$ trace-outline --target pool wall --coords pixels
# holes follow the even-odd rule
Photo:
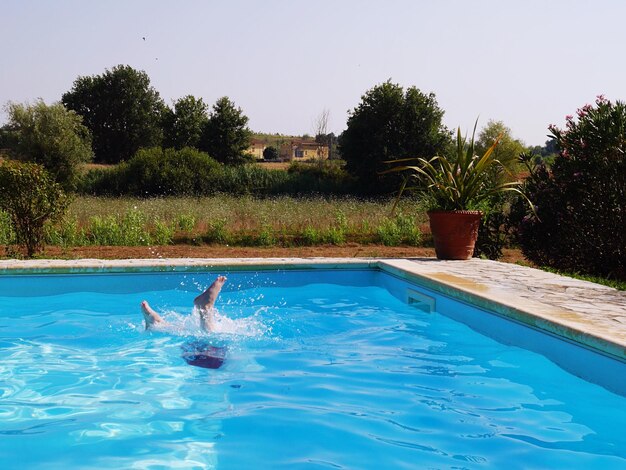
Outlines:
[[[410,282],[391,273],[381,273],[379,285],[385,288],[400,300],[407,301],[407,290],[416,290],[429,297],[433,298],[435,311],[467,325],[479,333],[492,338],[504,344],[523,348],[541,354],[554,362],[567,371],[590,382],[598,384],[618,394],[626,396],[626,362],[612,355],[572,340],[565,336],[556,335],[550,331],[532,326],[530,322],[519,322],[519,311],[512,315],[504,315],[493,310],[478,307],[465,299],[450,297],[448,292],[438,292],[422,285],[418,282]]]

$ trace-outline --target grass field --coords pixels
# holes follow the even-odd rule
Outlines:
[[[218,243],[242,246],[284,246],[330,244],[340,245],[347,242],[366,243],[379,243],[390,246],[406,245],[419,246],[422,241],[421,233],[428,226],[425,211],[419,202],[403,201],[395,215],[391,215],[392,201],[371,201],[352,198],[299,198],[285,197],[259,198],[244,196],[219,195],[214,197],[192,198],[112,198],[78,197],[71,205],[64,220],[49,230],[48,243],[68,246],[87,245],[133,245],[187,243]]]

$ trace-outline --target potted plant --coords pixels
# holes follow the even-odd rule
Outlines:
[[[385,163],[402,164],[384,172],[399,172],[408,173],[401,186],[394,208],[404,191],[408,189],[416,189],[425,195],[429,203],[428,214],[437,257],[441,259],[470,259],[473,253],[482,214],[478,209],[482,203],[495,193],[506,191],[518,192],[533,207],[529,200],[520,190],[521,181],[508,181],[504,176],[512,174],[494,155],[494,150],[501,136],[499,136],[490,148],[481,156],[476,155],[474,149],[474,138],[477,121],[470,141],[462,137],[460,127],[457,132],[455,150],[451,156],[435,156],[429,159],[421,158],[414,158],[391,161]],[[410,179],[417,179],[419,184],[414,187],[406,187]],[[410,161],[416,161],[417,165],[406,165]]]

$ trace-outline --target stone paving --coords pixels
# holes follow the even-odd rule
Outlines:
[[[475,259],[467,261],[444,261],[433,259],[407,259],[393,260],[329,258],[291,258],[265,259],[178,259],[124,260],[34,260],[26,261],[0,260],[0,274],[67,272],[92,272],[104,269],[139,271],[150,269],[170,270],[227,266],[231,269],[269,268],[276,265],[282,269],[295,268],[371,267],[376,267],[407,278],[413,277],[429,286],[441,291],[473,302],[507,316],[602,351],[626,361],[626,293],[585,281],[577,280],[518,265]]]

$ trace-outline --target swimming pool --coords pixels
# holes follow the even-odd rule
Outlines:
[[[5,468],[317,468],[623,468],[626,464],[626,397],[564,371],[543,355],[503,343],[527,342],[522,345],[608,368],[608,375],[624,375],[624,364],[557,340],[377,270],[321,270],[232,272],[220,297],[217,333],[204,334],[191,311],[191,301],[217,274],[204,272],[3,276],[0,291],[0,460]],[[184,344],[200,340],[228,350],[224,366],[215,370],[189,366],[182,357]],[[139,306],[145,298],[172,324],[166,331],[144,332]],[[499,335],[499,342],[469,327]]]

